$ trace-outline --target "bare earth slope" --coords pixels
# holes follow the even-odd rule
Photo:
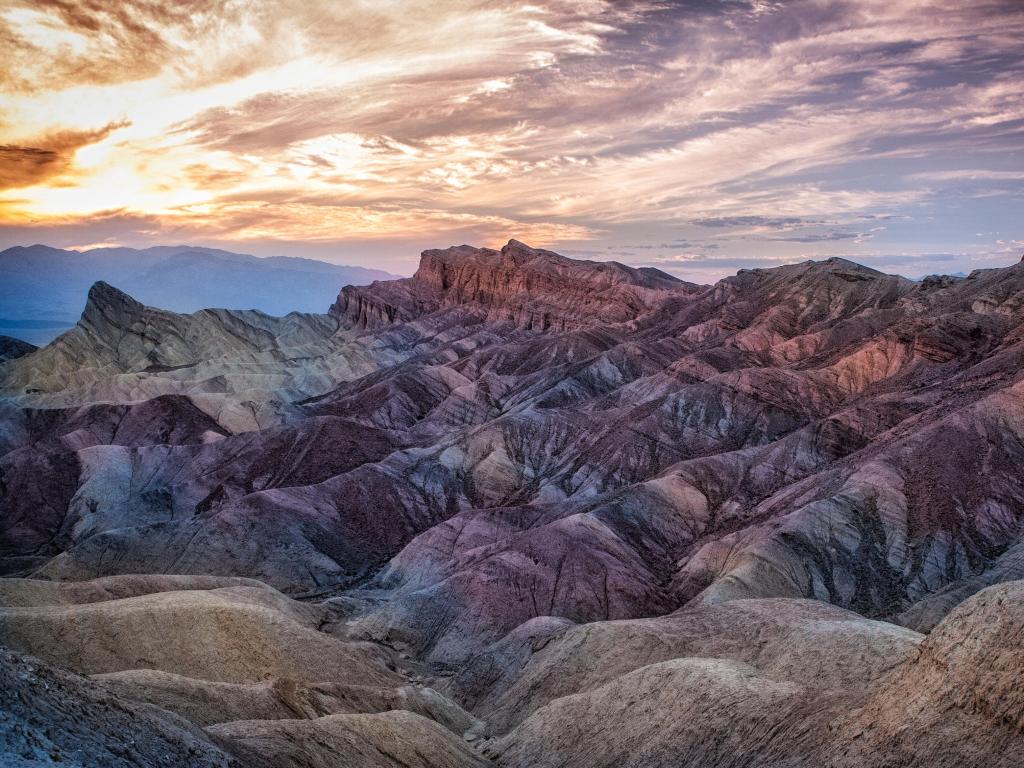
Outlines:
[[[0,363],[0,574],[0,643],[96,678],[120,695],[156,704],[238,742],[241,758],[262,743],[280,764],[319,765],[304,744],[351,745],[354,764],[387,741],[396,749],[381,765],[412,763],[420,740],[437,764],[600,765],[589,744],[606,742],[607,765],[914,765],[939,745],[967,765],[992,763],[1018,738],[1002,698],[983,695],[1022,672],[1017,656],[974,622],[1020,622],[1014,599],[1024,563],[1024,265],[912,282],[839,259],[742,272],[711,286],[694,286],[654,270],[573,260],[511,240],[501,251],[464,246],[424,252],[415,277],[343,290],[327,314],[274,316],[210,309],[185,316],[145,306],[109,285],[96,284],[78,326],[43,349]],[[969,639],[963,669],[985,662],[997,671],[957,699],[952,644]],[[329,719],[314,726],[276,723],[288,715]],[[395,720],[394,709],[410,709],[419,719]]]

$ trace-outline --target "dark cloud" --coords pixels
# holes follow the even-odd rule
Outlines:
[[[871,236],[870,233],[856,232],[830,232],[826,233],[810,234],[768,237],[763,239],[771,241],[808,243],[863,239]]]
[[[62,156],[58,151],[36,147],[26,147],[10,145],[0,145],[0,189],[24,186],[36,183],[62,170],[67,166],[67,158]]]
[[[109,124],[99,129],[90,131],[63,131],[41,137],[33,142],[33,146],[0,145],[0,190],[25,187],[40,183],[66,172],[69,168],[75,152],[82,147],[101,141],[114,131],[128,124],[124,122]]]

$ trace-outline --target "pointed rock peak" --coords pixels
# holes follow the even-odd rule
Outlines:
[[[92,304],[101,306],[137,306],[141,308],[143,305],[126,293],[103,281],[98,281],[91,286],[88,293],[87,304]]]
[[[88,293],[88,297],[79,323],[90,327],[97,328],[111,324],[118,327],[128,326],[145,309],[144,305],[122,291],[101,280],[92,285]]]
[[[510,239],[506,245],[502,247],[501,254],[504,259],[512,262],[518,264],[524,263],[537,257],[547,252],[532,248],[524,243],[514,239]]]
[[[525,254],[536,254],[537,250],[528,246],[523,242],[516,240],[511,240],[502,247],[502,254],[509,254],[521,253]]]

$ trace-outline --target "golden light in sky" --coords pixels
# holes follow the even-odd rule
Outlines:
[[[0,29],[5,49],[0,79],[0,232],[5,244],[41,241],[64,247],[175,242],[230,245],[258,253],[295,252],[406,269],[419,248],[464,240],[492,244],[513,237],[566,250],[712,275],[752,262],[841,253],[891,267],[952,253],[961,261],[1001,259],[1017,247],[1005,213],[1021,203],[1022,37],[1024,26],[1020,3],[896,2],[487,2],[122,2],[55,0],[25,3],[3,0]]]

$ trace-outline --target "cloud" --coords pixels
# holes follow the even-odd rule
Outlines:
[[[66,130],[39,137],[32,146],[0,145],[0,190],[31,186],[54,178],[70,170],[76,152],[83,147],[102,141],[115,131],[126,126],[128,122],[109,123],[100,129],[84,131]]]
[[[827,223],[820,220],[791,217],[776,218],[752,215],[743,216],[725,216],[696,219],[691,222],[700,227],[733,229],[738,228],[750,228],[786,230],[804,226]]]
[[[142,219],[175,236],[320,244],[422,238],[425,247],[449,237],[524,238],[602,254],[683,251],[744,261],[752,251],[772,261],[799,257],[807,244],[820,249],[897,249],[910,240],[922,254],[961,248],[961,233],[997,229],[992,221],[1021,190],[1024,107],[1019,97],[1024,79],[1024,8],[1014,0],[965,3],[948,0],[838,0],[657,2],[448,0],[444,2],[335,3],[327,0],[227,1],[11,0],[0,9],[0,146],[0,188],[19,190],[0,204],[0,226],[61,229],[114,211],[125,217],[121,240],[143,237],[129,222]],[[1002,237],[1020,237],[1008,223]],[[944,225],[923,225],[928,215]]]
[[[765,239],[784,242],[797,242],[804,243],[823,242],[845,240],[856,240],[865,237],[867,233],[849,232],[828,232],[830,233],[818,234],[797,235],[774,237]]]
[[[2,71],[0,81],[7,89],[31,92],[70,85],[119,83],[142,79],[158,74],[162,68],[187,51],[187,40],[198,38],[203,27],[229,12],[229,4],[200,0],[184,4],[146,0],[138,2],[91,0],[35,0],[31,3],[14,1],[5,4],[5,11],[0,17],[0,36],[8,45],[9,56]]]
[[[833,231],[822,233],[793,234],[762,238],[769,241],[807,243],[831,242],[851,240],[860,243],[873,239],[876,233],[885,229],[884,227],[879,227],[866,232]]]

